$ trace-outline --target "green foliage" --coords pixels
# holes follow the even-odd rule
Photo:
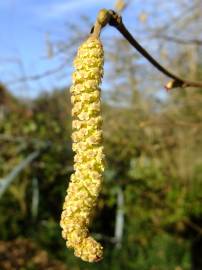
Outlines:
[[[198,236],[200,224],[197,223],[202,214],[201,201],[202,176],[201,141],[201,125],[196,124],[202,115],[201,106],[202,96],[198,93],[194,108],[186,95],[180,97],[180,105],[176,110],[172,104],[179,102],[179,94],[173,95],[172,100],[167,100],[163,107],[154,100],[149,100],[140,92],[134,94],[137,99],[134,103],[118,107],[105,102],[103,108],[104,124],[105,151],[107,159],[107,169],[105,173],[105,185],[99,201],[96,217],[92,230],[100,233],[105,249],[105,259],[98,264],[91,265],[81,262],[73,256],[72,251],[67,250],[61,236],[61,230],[59,224],[62,204],[72,169],[73,155],[71,148],[71,125],[69,97],[65,100],[66,91],[56,91],[52,94],[42,96],[28,103],[15,99],[5,90],[5,99],[3,105],[6,109],[4,118],[0,123],[0,144],[1,148],[0,165],[0,178],[4,178],[14,167],[25,159],[29,154],[37,149],[41,151],[40,156],[18,175],[1,199],[0,206],[0,238],[6,240],[17,238],[21,236],[31,238],[49,252],[50,256],[61,260],[73,269],[97,269],[172,270],[188,270],[190,266],[190,247],[193,240]],[[124,198],[124,211],[125,219],[122,244],[119,250],[111,240],[114,236],[115,219],[117,207],[117,190],[119,186],[123,190]],[[36,218],[32,214],[33,188],[32,181],[34,177],[38,180],[39,204]],[[144,110],[139,109],[144,102]]]

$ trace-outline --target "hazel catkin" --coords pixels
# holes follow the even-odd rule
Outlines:
[[[73,134],[72,134],[74,157],[74,172],[71,176],[71,180],[67,192],[61,217],[62,236],[66,241],[67,247],[73,248],[75,255],[85,261],[92,262],[98,261],[102,258],[103,252],[103,247],[89,235],[89,227],[97,202],[102,183],[102,174],[104,170],[104,158],[102,142],[102,132],[101,127],[102,121],[100,103],[100,90],[99,85],[102,81],[104,56],[101,40],[91,35],[81,46],[74,61],[75,72],[73,74],[73,84],[70,89],[71,93],[72,111],[73,120],[72,122]]]

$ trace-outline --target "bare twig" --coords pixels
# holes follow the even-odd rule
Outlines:
[[[17,79],[6,82],[7,85],[13,85],[28,81],[32,81],[42,79],[44,78],[52,75],[55,74],[65,68],[66,64],[66,62],[65,62],[61,64],[57,67],[50,70],[48,70],[42,73],[29,76],[21,77],[22,78],[17,78]]]
[[[202,40],[196,39],[191,39],[187,40],[172,36],[169,36],[161,34],[157,34],[153,36],[155,37],[166,40],[167,41],[181,44],[186,45],[192,45],[194,44],[200,46],[202,45]]]
[[[121,13],[122,12],[126,9],[131,1],[131,0],[126,1],[124,0],[116,0],[115,5],[115,10],[117,10],[117,12]]]
[[[127,29],[123,23],[122,20],[121,16],[116,13],[115,11],[111,10],[110,9],[110,14],[111,14],[109,22],[109,24],[117,29],[128,41],[140,54],[144,57],[157,69],[162,73],[172,79],[172,80],[167,83],[165,87],[168,90],[178,87],[197,87],[202,88],[202,82],[193,81],[189,81],[181,78],[172,73],[165,68],[147,52],[134,38]]]
[[[189,18],[190,14],[192,17],[195,12],[193,11],[197,9],[197,4],[192,4],[194,5],[189,6],[182,10],[182,12],[176,16],[174,16],[167,21],[164,25],[159,27],[156,29],[149,29],[153,34],[152,33],[152,37],[156,35],[156,33],[162,33],[171,28],[177,24],[181,23],[187,20],[187,16]],[[170,22],[172,19],[172,25]]]

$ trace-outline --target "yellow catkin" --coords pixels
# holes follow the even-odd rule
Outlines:
[[[92,262],[98,261],[102,258],[103,252],[103,247],[89,235],[89,228],[96,205],[102,182],[102,173],[104,169],[104,158],[102,142],[102,132],[101,127],[102,121],[100,105],[100,90],[99,85],[101,81],[103,73],[103,50],[101,42],[98,38],[91,36],[81,45],[74,61],[75,72],[73,74],[73,84],[70,90],[71,92],[72,112],[73,120],[72,124],[73,130],[72,138],[73,142],[73,151],[75,152],[74,161],[74,168],[75,172],[71,175],[71,179],[63,207],[61,219],[62,234],[63,238],[67,240],[67,247],[73,248],[75,255],[85,261]]]

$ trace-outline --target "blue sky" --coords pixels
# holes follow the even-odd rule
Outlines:
[[[103,7],[109,8],[113,7],[114,1],[106,0],[99,1],[91,0],[39,0],[1,0],[0,3],[0,59],[1,63],[0,72],[0,81],[10,81],[14,80],[23,74],[30,75],[38,74],[56,65],[55,61],[49,61],[43,59],[46,53],[45,40],[46,34],[47,32],[51,33],[58,32],[64,28],[64,24],[78,20],[79,15],[85,15],[93,19],[96,15],[99,9]],[[21,85],[11,85],[10,88],[17,94],[35,96],[42,88],[47,89],[56,85],[56,82],[51,78],[36,82],[31,82],[23,86]],[[65,85],[65,80],[60,84]],[[61,86],[58,81],[57,86]],[[19,59],[21,60],[19,65]]]
[[[79,18],[81,14],[89,17],[93,23],[98,12],[102,8],[107,8],[114,9],[115,0],[30,0],[0,0],[0,64],[0,81],[5,82],[12,81],[24,75],[33,75],[42,73],[47,70],[57,66],[57,60],[50,60],[44,59],[47,53],[46,42],[45,42],[47,33],[68,37],[68,33],[64,33],[65,23],[80,22]],[[51,88],[69,85],[71,77],[67,74],[66,79],[57,79],[53,77],[49,77],[45,79],[37,81],[31,81],[23,84],[11,85],[8,86],[13,93],[23,96],[35,96],[43,90],[50,90]],[[136,29],[138,34],[138,28],[141,23],[138,19],[138,16],[144,9],[149,7],[150,0],[134,0],[132,5],[126,11],[124,15],[124,20],[129,28]],[[71,63],[67,63],[67,66],[71,66]],[[110,33],[109,29],[105,32]]]

